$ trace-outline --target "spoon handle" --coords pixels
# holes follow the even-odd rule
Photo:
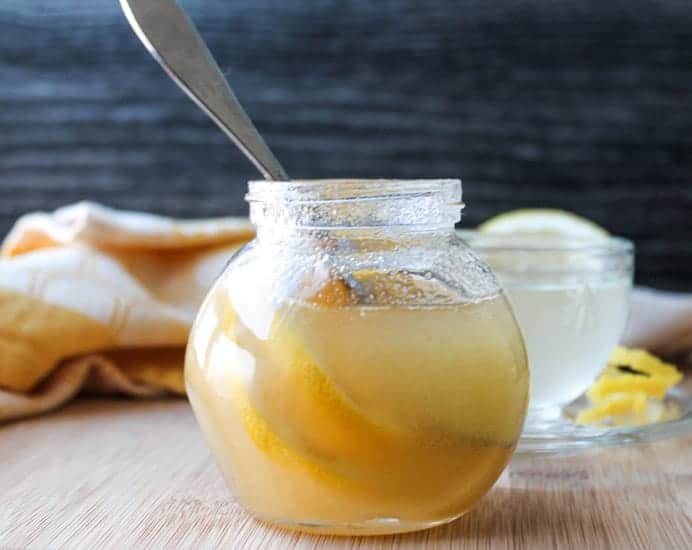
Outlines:
[[[222,129],[258,169],[266,180],[288,180],[287,174],[266,144],[238,101],[192,21],[175,0],[120,0],[121,6],[130,24],[141,41],[147,49],[179,87]]]

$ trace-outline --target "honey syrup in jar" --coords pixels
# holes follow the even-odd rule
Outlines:
[[[258,237],[232,259],[201,307],[188,344],[185,375],[191,403],[213,453],[236,500],[256,517],[289,528],[336,534],[379,534],[415,530],[446,523],[464,513],[490,489],[511,457],[524,423],[530,380],[522,337],[511,309],[492,273],[453,231],[461,209],[461,183],[457,180],[323,180],[285,182],[251,182],[248,197]]]

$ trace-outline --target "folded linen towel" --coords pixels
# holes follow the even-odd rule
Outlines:
[[[91,203],[79,203],[48,214],[38,213],[22,216],[8,235],[0,251],[0,422],[45,412],[64,403],[80,392],[117,393],[138,397],[184,394],[182,371],[184,347],[198,305],[232,254],[255,234],[246,218],[225,218],[182,222],[154,215],[119,211]],[[647,348],[655,353],[692,360],[692,297],[637,288],[633,294],[632,312],[624,340],[627,345]]]
[[[255,234],[251,225],[244,217],[188,221],[177,221],[153,215],[118,211],[91,203],[81,203],[47,214],[39,213],[22,216],[8,235],[0,252],[0,422],[42,412],[57,407],[82,390],[144,396],[183,394],[182,367],[185,342],[199,302],[234,251]]]

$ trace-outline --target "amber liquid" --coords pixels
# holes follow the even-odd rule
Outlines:
[[[528,395],[528,372],[522,339],[503,296],[471,304],[430,308],[386,307],[322,307],[305,303],[285,303],[274,310],[263,331],[251,330],[240,311],[236,311],[225,293],[217,290],[204,305],[190,340],[186,365],[186,379],[191,402],[216,459],[239,502],[256,515],[286,526],[332,533],[370,533],[404,531],[434,525],[462,514],[489,490],[509,460],[522,428]]]

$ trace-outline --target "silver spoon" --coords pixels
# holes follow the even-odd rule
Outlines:
[[[259,133],[238,101],[202,38],[191,20],[175,0],[120,0],[121,6],[131,26],[148,51],[174,81],[226,134],[258,169],[266,180],[287,181],[288,176]],[[365,295],[365,290],[359,280],[349,274],[342,277],[345,283],[361,297]]]
[[[267,180],[287,180],[288,176],[263,139],[238,101],[194,24],[175,0],[120,0],[121,7],[134,31],[149,52],[183,91],[214,121],[256,167]]]

